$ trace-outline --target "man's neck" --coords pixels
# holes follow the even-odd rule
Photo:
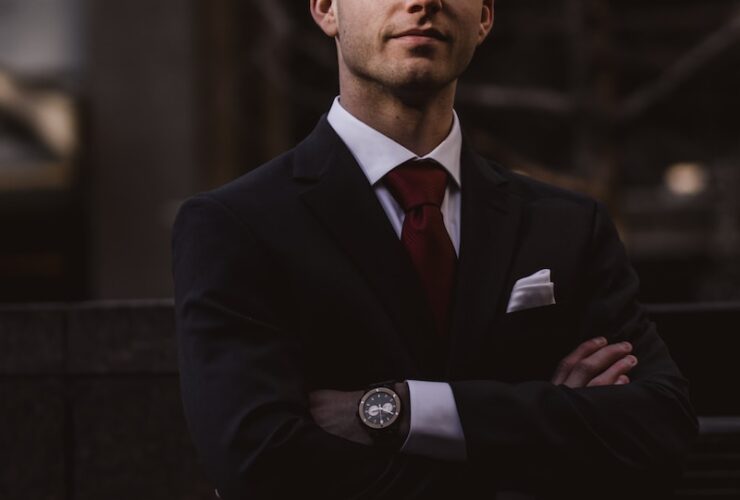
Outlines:
[[[453,111],[455,83],[452,83],[448,88],[422,96],[416,95],[413,100],[387,92],[355,86],[340,86],[340,100],[342,107],[360,120],[408,149],[419,156],[424,156],[436,148],[448,135],[453,122]]]

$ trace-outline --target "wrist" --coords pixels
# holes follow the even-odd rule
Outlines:
[[[376,445],[389,450],[399,451],[405,443],[410,431],[410,391],[407,382],[396,382],[391,380],[370,385],[361,395],[358,404],[357,416],[358,420]]]
[[[399,433],[403,443],[406,439],[410,431],[410,415],[411,411],[410,402],[410,393],[408,383],[405,381],[394,384],[394,390],[400,397],[403,410],[399,422]]]

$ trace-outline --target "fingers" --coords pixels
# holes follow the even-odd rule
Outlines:
[[[560,362],[551,381],[557,385],[562,384],[572,388],[591,386],[616,385],[626,384],[630,381],[626,374],[637,365],[637,358],[630,354],[633,346],[628,342],[623,342],[611,345],[606,345],[606,338],[599,337],[586,341],[580,345]]]
[[[607,344],[607,339],[603,337],[597,337],[589,340],[581,344],[571,353],[560,362],[552,379],[552,383],[558,385],[563,384],[579,361],[586,358],[596,352]]]
[[[611,366],[631,352],[632,348],[631,344],[625,342],[605,346],[589,356],[577,362],[566,379],[563,384],[571,388],[580,387],[584,387],[595,378],[610,368]]]
[[[588,382],[586,386],[622,385],[630,382],[626,374],[633,368],[636,366],[638,361],[636,357],[631,354],[620,359],[613,364],[605,371]]]

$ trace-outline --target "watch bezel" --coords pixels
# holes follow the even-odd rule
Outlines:
[[[363,425],[371,429],[381,431],[392,427],[400,418],[402,410],[401,398],[394,390],[387,387],[379,387],[368,390],[360,400],[358,408],[358,414]],[[393,399],[396,405],[396,412],[385,424],[376,424],[368,420],[365,416],[364,406],[369,397],[380,392],[390,395]]]

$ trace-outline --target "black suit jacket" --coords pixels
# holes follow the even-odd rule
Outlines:
[[[698,427],[687,394],[687,384],[635,297],[639,284],[608,215],[598,202],[514,174],[479,157],[465,144],[461,160],[462,198],[461,243],[452,332],[446,341],[434,340],[431,315],[409,259],[361,169],[324,117],[310,136],[292,150],[221,188],[194,196],[181,207],[173,231],[173,266],[182,396],[192,436],[210,477],[226,500],[309,497],[324,498],[492,498],[495,490],[518,489],[544,496],[573,495],[582,490],[591,498],[605,497],[590,488],[597,485],[612,490],[670,484]],[[441,380],[451,384],[467,442],[468,462],[454,463],[388,452],[349,442],[324,432],[309,417],[306,394],[315,389],[353,390],[387,379]],[[632,342],[639,362],[626,386],[573,389],[549,383],[557,362],[581,342],[596,335]],[[506,305],[515,280],[545,268],[551,269],[558,304],[506,314]]]

